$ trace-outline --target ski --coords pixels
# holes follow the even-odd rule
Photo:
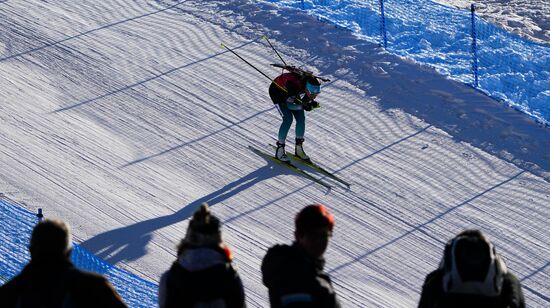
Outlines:
[[[279,160],[273,156],[251,146],[247,147],[256,154],[262,157],[270,160],[288,168],[298,174],[303,176],[316,183],[321,185],[329,190],[333,189],[331,185],[315,177],[309,173],[290,162],[284,162]]]
[[[350,183],[344,180],[337,176],[332,172],[327,170],[318,164],[310,160],[304,160],[291,153],[287,152],[286,154],[292,159],[296,161],[298,161],[308,166],[322,174],[328,177],[345,185],[349,189],[351,185]],[[270,144],[270,146],[276,149],[276,146]]]

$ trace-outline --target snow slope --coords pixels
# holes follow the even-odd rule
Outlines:
[[[326,203],[336,217],[335,235],[327,253],[327,267],[345,307],[415,307],[425,274],[437,267],[445,241],[468,226],[485,229],[523,284],[529,307],[548,306],[550,211],[550,133],[518,112],[506,108],[464,85],[447,79],[432,70],[403,61],[344,31],[297,11],[249,0],[223,1],[25,1],[6,0],[0,3],[0,178],[0,191],[29,209],[44,208],[46,216],[61,217],[71,223],[77,242],[111,263],[155,282],[175,258],[175,246],[184,234],[190,214],[205,200],[224,222],[225,239],[233,249],[251,307],[266,307],[267,292],[261,283],[260,262],[267,248],[276,243],[292,241],[293,216],[302,206],[314,202]],[[331,79],[320,98],[323,108],[308,115],[306,147],[309,155],[354,184],[349,192],[334,182],[331,192],[248,151],[248,146],[264,147],[275,139],[280,118],[267,96],[268,80],[219,46],[223,41],[271,76],[280,73],[268,65],[278,59],[261,38],[266,33],[288,62],[304,65]]]

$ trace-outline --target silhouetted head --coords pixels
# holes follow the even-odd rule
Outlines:
[[[458,235],[455,239],[456,240],[454,251],[457,269],[463,281],[471,281],[469,280],[483,281],[487,274],[491,260],[491,247],[487,238],[481,231],[472,229],[470,230],[466,230]]]
[[[305,250],[307,254],[314,258],[320,258],[325,252],[334,227],[334,218],[322,204],[314,204],[306,207],[297,214],[295,221],[295,238],[297,243]]]
[[[60,220],[54,220],[46,219],[36,225],[32,233],[29,250],[33,261],[49,261],[68,260],[70,256],[72,249],[71,235],[69,226],[64,222]]]
[[[178,254],[186,247],[190,245],[193,246],[218,246],[222,244],[221,229],[221,225],[220,220],[211,213],[207,203],[203,203],[200,208],[195,211],[192,218],[189,223],[186,236],[182,241],[178,249]]]
[[[461,294],[468,294],[486,296],[496,296],[500,295],[503,288],[505,274],[507,273],[506,265],[486,236],[480,230],[470,229],[462,232],[447,243],[445,248],[444,257],[440,266],[443,271],[442,285],[444,293]]]

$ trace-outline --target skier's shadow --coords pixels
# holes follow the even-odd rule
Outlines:
[[[131,225],[101,233],[81,243],[84,248],[112,264],[115,264],[121,261],[128,261],[135,260],[143,256],[147,253],[146,247],[152,237],[152,233],[157,230],[182,221],[192,216],[194,212],[201,204],[205,202],[212,206],[222,202],[232,197],[266,179],[291,172],[282,167],[276,168],[276,164],[268,158],[263,157],[268,164],[231,183],[226,185],[218,190],[192,202],[173,214],[163,216],[136,223]],[[181,231],[183,237],[186,229]]]

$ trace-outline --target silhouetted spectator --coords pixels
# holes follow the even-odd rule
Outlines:
[[[246,307],[244,291],[240,277],[232,265],[232,255],[229,248],[222,240],[219,219],[212,215],[209,210],[208,206],[205,202],[194,214],[188,226],[186,237],[179,244],[177,253],[178,257],[169,270],[162,275],[159,290],[159,304],[160,308],[183,307],[202,307],[237,308]]]
[[[456,307],[481,308],[523,308],[525,305],[520,283],[516,277],[508,271],[504,262],[496,252],[494,247],[480,230],[466,230],[446,244],[444,256],[439,268],[427,276],[423,288],[418,308],[430,308],[441,307],[452,308]]]
[[[36,225],[31,236],[30,249],[31,261],[20,274],[0,288],[0,306],[7,308],[15,307],[22,308],[40,307],[44,308],[65,307],[126,307],[117,293],[110,284],[103,276],[93,273],[82,271],[74,267],[70,261],[70,256],[72,251],[71,236],[69,228],[62,220],[44,220]]]
[[[276,245],[269,249],[262,263],[263,284],[268,288],[271,307],[276,308],[282,307],[303,308],[331,308],[340,306],[328,275],[322,271],[325,261],[323,256],[333,232],[334,221],[333,217],[323,205],[317,204],[307,206],[298,213],[295,220],[295,242],[291,245]]]

